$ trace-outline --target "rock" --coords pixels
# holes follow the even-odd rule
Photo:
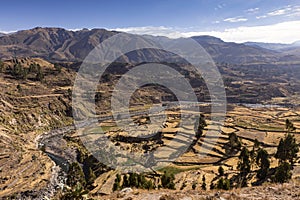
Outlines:
[[[192,200],[192,198],[190,197],[184,197],[179,200]]]
[[[125,188],[120,191],[122,193],[127,193],[125,194],[131,193],[134,191],[130,188]]]

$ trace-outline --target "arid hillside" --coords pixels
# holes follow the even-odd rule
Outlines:
[[[88,104],[95,104],[96,112],[95,123],[85,129],[76,130],[73,125],[72,95],[74,82],[83,59],[97,45],[109,37],[118,33],[100,29],[73,31],[57,28],[37,28],[0,36],[0,90],[0,198],[25,199],[40,199],[44,197],[51,197],[58,199],[73,199],[76,194],[97,199],[219,199],[249,199],[253,198],[270,199],[282,199],[289,195],[296,200],[299,194],[293,190],[298,188],[298,181],[300,174],[299,157],[296,151],[290,178],[285,185],[275,184],[274,178],[281,161],[275,156],[280,139],[287,136],[286,120],[290,120],[295,129],[291,131],[295,139],[295,143],[299,143],[300,114],[299,105],[300,75],[298,54],[284,53],[260,47],[243,44],[227,43],[217,38],[206,36],[194,37],[211,55],[222,76],[228,105],[224,124],[220,129],[216,122],[211,120],[211,98],[203,78],[196,74],[193,67],[185,62],[176,63],[162,62],[183,75],[191,85],[200,102],[197,106],[201,112],[194,113],[187,107],[181,110],[176,103],[177,98],[168,88],[153,84],[146,85],[136,90],[130,98],[130,118],[134,122],[124,129],[120,128],[113,119],[111,109],[111,97],[116,85],[125,74],[149,57],[158,62],[170,58],[174,59],[174,55],[152,49],[129,53],[110,65],[99,80],[95,94],[88,90],[82,92]],[[144,155],[163,147],[179,148],[182,143],[186,142],[184,138],[177,138],[179,132],[191,136],[192,141],[189,147],[174,162],[162,169],[155,169],[151,173],[139,174],[126,173],[115,170],[96,159],[86,147],[84,141],[98,141],[100,129],[110,141],[112,145],[126,151]],[[252,152],[250,170],[245,181],[241,182],[240,155],[244,152]],[[258,178],[261,161],[254,161],[253,157],[261,148],[268,155],[269,165],[264,178]],[[155,111],[154,107],[160,104],[164,105],[165,123],[152,125],[151,117],[162,117],[162,112]],[[199,127],[188,125],[180,126],[182,121],[196,115],[202,120]],[[170,44],[177,41],[162,37],[147,36],[140,41],[163,41]],[[85,114],[87,105],[77,105],[81,109],[75,116],[79,118]],[[215,142],[209,135],[212,129],[220,134]],[[153,130],[150,136],[143,135],[147,129]],[[225,191],[242,185],[249,187]],[[166,75],[165,80],[173,81],[174,77]],[[118,101],[124,98],[120,95]],[[149,110],[154,113],[148,115]],[[170,143],[175,138],[176,142]]]

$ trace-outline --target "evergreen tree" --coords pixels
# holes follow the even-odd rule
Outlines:
[[[243,187],[247,185],[247,177],[251,170],[251,167],[249,153],[247,148],[245,147],[244,146],[239,156],[238,168],[240,172],[239,177],[240,175],[240,185]]]
[[[67,175],[67,179],[66,183],[71,187],[74,187],[79,184],[84,187],[86,184],[85,177],[82,169],[78,162],[73,162],[69,167],[69,169]]]
[[[138,178],[136,173],[131,173],[129,177],[130,186],[133,187],[134,187],[138,188],[139,184],[138,182]]]
[[[236,149],[240,149],[241,147],[241,143],[239,139],[235,133],[231,133],[229,136],[229,143],[231,150]]]
[[[96,178],[96,175],[95,175],[93,170],[89,167],[88,171],[88,175],[87,179],[88,179],[87,183],[88,185],[92,185],[94,182]]]
[[[285,124],[285,129],[286,129],[288,133],[290,133],[296,130],[296,129],[293,124],[289,119],[286,119]]]
[[[250,163],[253,168],[256,163],[257,151],[258,153],[260,143],[259,142],[256,138],[254,141],[254,144],[252,150],[249,152],[250,158],[251,163],[250,161]]]
[[[4,70],[4,64],[2,60],[0,58],[0,72],[1,74]]]
[[[14,65],[12,70],[11,72],[12,76],[13,76],[17,79],[26,79],[28,74],[28,69],[23,67],[20,63],[18,63]]]
[[[123,188],[130,187],[130,182],[128,177],[127,174],[124,174],[123,177],[123,185],[122,186]]]
[[[175,189],[175,185],[174,181],[175,179],[174,174],[164,171],[164,173],[161,179],[163,189],[164,188],[171,189]]]
[[[59,199],[62,200],[80,200],[85,199],[84,196],[88,194],[88,191],[84,189],[84,188],[79,182],[76,186],[70,189],[62,195]]]
[[[288,133],[285,137],[284,139],[280,139],[279,146],[278,144],[276,155],[275,153],[275,158],[279,159],[279,163],[281,163],[287,161],[293,166],[294,162],[294,161],[297,157],[297,154],[299,151],[298,145],[294,136],[290,133]]]
[[[143,174],[139,174],[138,177],[138,188],[140,188],[144,189],[147,183],[147,181],[144,175]]]
[[[226,178],[227,179],[220,178],[217,183],[217,189],[228,190],[230,189],[230,180]]]
[[[195,190],[197,186],[197,182],[195,180],[192,185],[192,189]],[[206,188],[205,187],[205,189],[206,189]]]
[[[37,69],[36,80],[41,81],[44,79],[44,75],[40,65],[37,65]]]
[[[61,72],[62,68],[58,63],[55,63],[54,66],[55,70],[59,73]]]
[[[113,191],[116,191],[121,189],[121,184],[120,186],[121,180],[121,176],[118,174],[117,173],[114,184],[113,185]]]
[[[265,179],[268,173],[270,165],[269,156],[268,152],[265,150],[261,148],[257,152],[256,163],[260,168],[257,173],[257,175],[258,179],[262,180]]]
[[[36,63],[32,64],[30,64],[29,69],[29,73],[36,73],[37,72],[37,68],[38,68]]]
[[[274,182],[282,183],[287,182],[290,178],[291,180],[292,175],[291,170],[291,165],[287,162],[283,162],[277,167],[274,177]]]
[[[149,180],[145,182],[143,187],[144,189],[148,189],[149,190],[154,188],[154,185],[152,181],[150,180]]]
[[[221,165],[218,169],[219,176],[223,176],[224,174],[224,170],[222,166]]]
[[[202,180],[202,185],[201,186],[202,190],[206,190],[206,179],[205,175],[203,175]]]
[[[202,136],[204,128],[207,126],[204,115],[202,113],[199,118],[197,118],[194,128],[195,134],[196,134],[196,138],[198,139]]]

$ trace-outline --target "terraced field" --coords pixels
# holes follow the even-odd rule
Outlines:
[[[218,130],[216,124],[206,119],[207,125],[202,135],[188,151],[184,153],[172,163],[156,170],[158,174],[165,170],[172,171],[176,174],[176,189],[187,190],[192,189],[193,182],[197,184],[197,188],[201,189],[202,177],[205,175],[207,183],[215,182],[218,177],[218,169],[220,165],[224,168],[226,176],[230,178],[238,173],[237,166],[239,151],[230,151],[228,146],[230,133],[235,133],[238,137],[242,145],[248,147],[249,151],[253,148],[255,140],[259,141],[260,146],[267,150],[270,155],[274,155],[280,138],[284,137],[285,131],[285,120],[288,119],[292,121],[296,128],[300,128],[300,107],[289,108],[277,106],[249,105],[244,105],[230,104],[225,121],[217,138],[211,136],[212,132]],[[172,149],[176,149],[176,143],[181,144],[186,142],[183,138],[179,139],[175,136],[179,131],[188,134],[194,135],[194,127],[190,126],[185,126],[179,127],[180,120],[178,111],[171,111],[166,112],[167,118],[160,128],[161,138],[150,140],[148,138],[144,140],[132,141],[133,136],[130,130],[125,131],[117,126],[112,120],[106,120],[97,125],[98,129],[94,127],[88,130],[89,134],[95,137],[90,140],[97,140],[97,134],[101,128],[105,133],[113,142],[117,146],[126,151],[142,154],[152,150],[156,151],[171,144]],[[143,116],[134,116],[133,119],[137,122],[146,130],[156,130],[157,128],[150,125],[152,123],[147,124],[147,117]],[[97,190],[105,193],[111,193],[108,188],[112,188],[114,176],[112,174],[104,185],[102,181],[103,188],[98,184]],[[300,167],[297,160],[293,173],[293,178],[300,177]],[[277,166],[277,159],[271,158],[271,168]],[[298,142],[300,142],[300,135],[295,131],[295,136]],[[256,181],[254,172],[252,178],[249,182],[249,184]],[[103,180],[103,175],[94,182],[99,183]],[[204,113],[207,119],[209,119],[209,113]],[[134,133],[137,135],[142,135],[145,133]],[[174,138],[178,139],[177,142],[173,143]],[[254,166],[252,170],[254,171],[258,168]],[[93,194],[97,194],[96,190]]]

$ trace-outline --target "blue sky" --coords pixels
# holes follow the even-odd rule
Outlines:
[[[216,0],[105,0],[89,0],[85,1],[65,0],[42,0],[38,1],[34,0],[24,1],[10,0],[8,1],[1,1],[0,12],[0,32],[6,32],[32,28],[37,26],[46,27],[62,27],[67,29],[96,28],[103,28],[142,34],[164,35],[170,37],[189,36],[203,34],[208,34],[220,37],[226,41],[244,42],[249,40],[254,41],[279,42],[287,43],[300,40],[300,0],[294,0]]]

